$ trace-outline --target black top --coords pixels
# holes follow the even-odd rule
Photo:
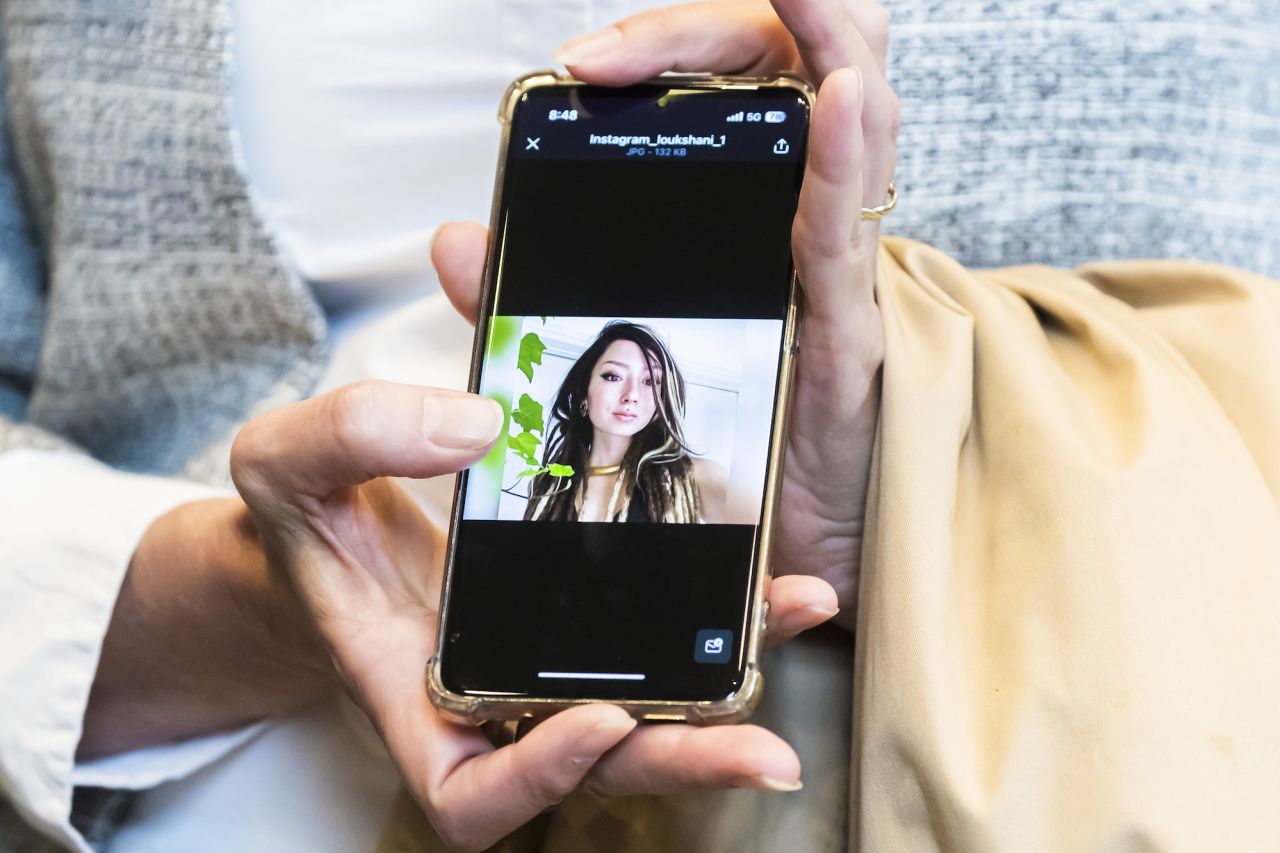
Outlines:
[[[648,516],[643,494],[642,490],[637,486],[633,491],[625,520],[627,523],[638,522],[648,522],[652,520]]]

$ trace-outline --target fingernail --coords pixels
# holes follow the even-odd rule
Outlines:
[[[608,749],[614,745],[624,736],[636,727],[635,719],[628,718],[624,720],[613,719],[599,724],[581,736],[572,749],[573,760],[580,763],[596,760]]]
[[[443,448],[463,450],[475,450],[488,446],[496,439],[501,429],[504,418],[503,409],[495,401],[475,396],[431,395],[424,399],[424,432],[431,443]]]
[[[801,790],[803,786],[802,782],[798,780],[794,782],[787,782],[765,775],[760,775],[753,777],[754,786],[763,789],[778,792],[793,792]]]
[[[787,615],[781,630],[787,633],[799,633],[830,620],[838,613],[839,609],[831,610],[813,606],[807,606]]]
[[[554,61],[566,66],[576,65],[599,57],[613,50],[622,40],[622,32],[616,27],[609,27],[602,30],[572,39],[560,47],[554,55]]]

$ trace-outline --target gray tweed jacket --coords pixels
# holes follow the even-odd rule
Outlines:
[[[324,322],[306,287],[280,265],[251,207],[234,155],[227,114],[227,0],[4,0],[5,134],[0,157],[0,444],[68,442],[119,468],[217,479],[225,475],[226,442],[250,411],[306,393],[323,356]],[[1280,16],[1280,0],[1251,0],[1207,6],[1197,0],[884,0],[893,20],[891,76],[904,104],[898,180],[904,201],[886,228],[937,245],[967,264],[986,266],[1033,262],[1067,265],[1107,257],[1197,257],[1280,275]]]
[[[251,206],[234,154],[227,109],[228,0],[2,0],[0,52],[6,75],[0,113],[0,450],[21,445],[74,447],[118,468],[224,481],[227,447],[238,426],[253,413],[308,393],[323,359],[324,319],[304,284],[282,266]],[[935,244],[972,266],[1041,262],[1064,266],[1112,257],[1200,258],[1280,275],[1280,0],[1205,3],[1193,0],[883,0],[894,22],[890,73],[904,106],[897,182],[904,198],[888,229]],[[39,849],[0,795],[0,851]]]

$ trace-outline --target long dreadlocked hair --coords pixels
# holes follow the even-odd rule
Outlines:
[[[572,466],[575,473],[571,478],[557,478],[544,474],[532,478],[525,520],[576,521],[585,498],[594,428],[588,414],[583,412],[591,377],[598,361],[610,344],[622,339],[639,345],[657,381],[651,386],[655,401],[655,412],[651,422],[633,436],[621,463],[621,469],[604,515],[608,521],[626,520],[633,498],[642,499],[648,521],[686,523],[700,521],[702,509],[691,456],[682,428],[686,397],[684,379],[673,357],[651,328],[622,320],[609,322],[569,370],[554,400],[543,458],[543,467],[554,463]]]

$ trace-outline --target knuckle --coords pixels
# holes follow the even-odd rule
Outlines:
[[[624,20],[617,25],[625,37],[629,36],[654,37],[667,35],[679,30],[679,7],[665,7],[643,11]]]
[[[560,801],[566,793],[554,779],[544,775],[539,775],[530,779],[527,788],[527,794],[534,805],[540,809]]]
[[[613,793],[607,782],[596,774],[590,773],[579,788],[596,799],[607,800],[613,798]]]
[[[376,380],[363,380],[343,387],[331,393],[327,400],[325,418],[334,441],[341,450],[348,453],[377,441],[380,434],[377,401],[384,383]]]
[[[230,467],[233,478],[239,473],[248,473],[259,463],[256,421],[250,421],[239,430],[233,442],[230,452]]]
[[[900,120],[900,106],[898,97],[894,91],[886,84],[877,98],[874,108],[866,111],[863,116],[864,126],[864,136],[878,139],[882,137],[896,137],[897,127]]]
[[[562,799],[566,793],[565,787],[554,765],[536,764],[525,760],[523,755],[512,755],[517,761],[518,771],[524,781],[523,788],[525,797],[529,805],[535,809],[541,809]]]
[[[247,499],[265,492],[269,481],[268,466],[269,456],[267,437],[268,428],[264,425],[264,421],[261,417],[250,421],[238,432],[231,447],[229,463],[232,480],[242,497]]]
[[[440,839],[449,849],[471,853],[471,851],[481,851],[487,846],[484,839],[479,836],[473,829],[454,818],[437,813],[432,819],[432,825]]]
[[[863,34],[868,46],[880,60],[884,60],[886,56],[890,37],[890,18],[885,8],[878,3],[874,3],[868,11],[868,18],[867,31]]]
[[[838,229],[815,226],[808,211],[797,212],[793,227],[792,244],[793,252],[799,264],[821,263],[827,264],[844,259],[849,249],[849,242],[833,238]]]

